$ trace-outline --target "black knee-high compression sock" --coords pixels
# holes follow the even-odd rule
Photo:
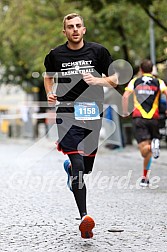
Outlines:
[[[84,167],[84,163],[83,156],[82,156],[79,154],[70,154],[69,157],[71,162],[72,168],[72,189],[75,199],[77,205],[81,218],[85,215],[87,214],[86,203],[86,187],[83,179]]]
[[[83,179],[81,183],[77,178],[76,181],[74,177],[72,184],[72,188],[76,203],[77,203],[78,208],[81,218],[85,215],[87,214],[86,203],[86,187],[84,182]]]

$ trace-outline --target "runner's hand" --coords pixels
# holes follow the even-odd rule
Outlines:
[[[91,74],[90,73],[86,73],[84,74],[83,75],[83,79],[87,84],[92,85],[97,85],[99,82],[99,78],[95,77]]]
[[[55,94],[51,94],[47,95],[47,98],[49,106],[55,106],[57,99],[57,95]]]

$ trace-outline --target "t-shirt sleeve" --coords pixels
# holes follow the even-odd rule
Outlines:
[[[47,54],[44,60],[44,67],[45,65],[47,75],[52,76],[54,76],[55,72],[54,67],[52,60],[52,56],[51,52],[48,54]]]
[[[134,86],[135,80],[138,78],[133,78],[129,83],[125,89],[125,91],[133,91],[134,90]]]
[[[162,79],[158,79],[159,81],[160,87],[160,91],[163,92],[166,90],[167,90],[167,87],[165,83]]]
[[[104,73],[107,76],[113,75],[115,72],[114,68],[112,64],[113,60],[109,52],[106,48],[102,47],[100,53],[100,62],[103,75]]]

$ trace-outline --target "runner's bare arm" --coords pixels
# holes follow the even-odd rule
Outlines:
[[[99,78],[100,77],[95,77],[91,74],[89,73],[85,73],[87,74],[83,74],[83,78],[86,83],[90,85],[97,85],[109,87],[116,87],[118,84],[118,77],[116,73],[112,75],[107,77],[103,77]]]
[[[123,117],[125,117],[129,115],[128,108],[129,101],[129,97],[132,93],[132,91],[126,90],[123,95],[122,98],[122,105]]]
[[[49,76],[46,74],[45,73],[44,80],[44,85],[47,97],[48,103],[53,105],[55,104],[57,99],[57,95],[53,93],[54,78]]]

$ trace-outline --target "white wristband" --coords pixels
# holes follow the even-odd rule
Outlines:
[[[53,94],[53,92],[51,91],[47,93],[47,97],[51,94]]]
[[[122,117],[127,117],[131,114],[128,112],[124,113],[123,113]]]

